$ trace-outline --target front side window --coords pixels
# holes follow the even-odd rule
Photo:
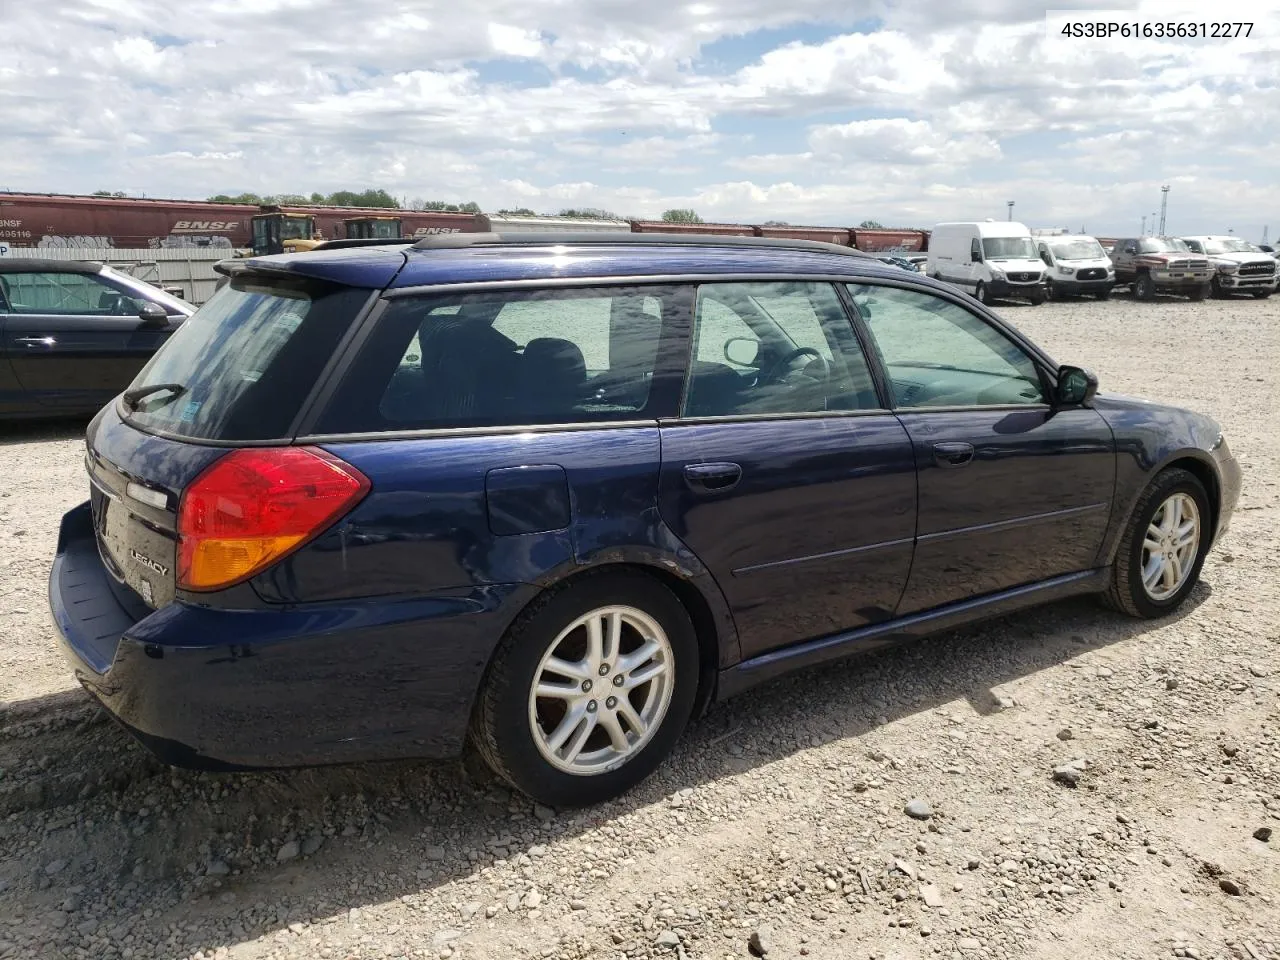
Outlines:
[[[829,283],[780,281],[770,282],[707,284],[699,288],[695,314],[693,360],[690,368],[682,411],[685,417],[703,417],[811,413],[879,408],[869,369],[837,293]]]
[[[317,425],[318,432],[331,433],[600,422],[655,418],[654,386],[664,326],[679,308],[678,287],[629,287],[439,294],[393,300]]]
[[[1023,349],[982,319],[953,302],[931,294],[897,288],[849,284],[849,290],[872,335],[889,377],[897,407],[978,406],[1045,403],[1046,399],[1037,365]]]
[[[136,316],[145,301],[134,297],[104,282],[94,275],[67,273],[8,273],[0,277],[0,298],[9,305],[10,312],[17,314],[44,314],[90,316]]]

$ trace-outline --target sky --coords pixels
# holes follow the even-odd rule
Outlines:
[[[706,220],[850,226],[870,219],[901,227],[1009,215],[1034,227],[1067,227],[1106,236],[1129,232],[1160,207],[1161,185],[1169,185],[1169,233],[1280,234],[1280,0],[1092,4],[1060,0],[1050,9],[1019,0],[506,0],[357,2],[353,0],[58,0],[54,3],[0,0],[7,54],[0,62],[0,190],[79,193],[103,189],[153,197],[203,198],[216,193],[304,193],[381,187],[398,197],[479,202],[483,209],[597,207],[625,216],[656,217],[669,207],[693,208]],[[1067,38],[1055,31],[1066,20],[1166,23],[1253,22],[1252,36],[1227,39]]]

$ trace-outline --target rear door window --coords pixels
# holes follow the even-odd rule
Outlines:
[[[284,439],[341,338],[368,301],[370,291],[309,280],[236,278],[221,289],[174,334],[135,378],[130,390],[167,383],[182,389],[160,390],[140,399],[126,417],[142,428],[187,438],[246,441]]]
[[[674,413],[680,370],[675,347],[668,343],[687,326],[689,293],[673,287],[632,286],[423,295],[392,301],[314,428],[319,433],[355,433],[446,428],[585,423],[651,419]]]

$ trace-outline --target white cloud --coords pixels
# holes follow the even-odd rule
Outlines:
[[[398,195],[477,200],[486,206],[594,206],[653,216],[668,206],[692,206],[707,217],[927,224],[942,217],[1000,215],[1007,198],[1035,222],[1137,220],[1164,182],[1175,182],[1174,203],[1188,216],[1260,232],[1261,210],[1280,208],[1273,143],[1280,112],[1280,1],[1220,5],[1214,10],[1258,24],[1254,37],[1227,41],[1069,40],[1047,34],[1043,10],[1015,0],[860,0],[840,5],[824,0],[649,0],[485,0],[470,4],[407,0],[374,11],[351,0],[208,0],[197,7],[151,0],[64,0],[56,5],[5,5],[6,61],[0,68],[0,145],[7,160],[0,187],[58,191],[126,188],[155,195],[201,196],[233,189],[285,193],[380,185]],[[1114,0],[1104,6],[1133,10],[1133,16],[1203,20],[1204,6],[1181,0]],[[1055,9],[1096,7],[1096,1],[1055,0]],[[808,40],[785,42],[787,28],[801,25]],[[874,33],[850,29],[879,17]]]

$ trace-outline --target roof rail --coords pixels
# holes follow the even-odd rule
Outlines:
[[[407,237],[399,238],[360,238],[328,240],[318,244],[311,251],[341,249],[353,247],[407,244],[413,244],[417,242],[417,238]]]
[[[430,236],[414,243],[412,249],[419,250],[459,249],[483,245],[524,246],[571,245],[619,246],[638,245],[733,247],[752,247],[768,249],[792,249],[857,257],[869,257],[867,253],[853,248],[824,242],[786,238],[651,233],[557,232],[513,233],[461,233]]]

